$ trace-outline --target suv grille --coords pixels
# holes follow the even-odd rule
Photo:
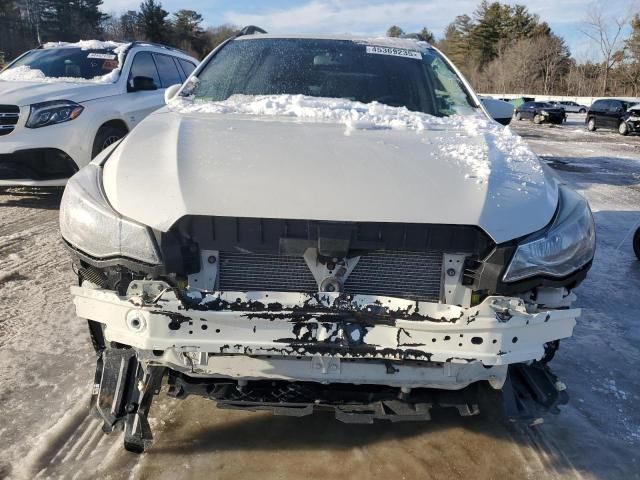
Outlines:
[[[438,301],[440,297],[442,270],[442,252],[401,252],[378,251],[362,255],[353,271],[345,282],[344,289],[346,293],[390,296],[427,301]],[[317,284],[303,257],[267,254],[220,252],[219,289],[225,291],[267,291],[318,292]]]
[[[20,112],[19,107],[14,105],[0,105],[0,136],[6,135],[10,133],[14,130],[19,118]]]

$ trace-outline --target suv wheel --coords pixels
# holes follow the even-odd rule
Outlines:
[[[618,127],[618,132],[623,136],[628,134],[629,133],[629,129],[628,126],[624,120],[622,121],[621,121]]]
[[[516,112],[515,116],[516,120],[521,121],[522,119],[521,113],[520,112]]]
[[[533,120],[534,123],[537,124],[541,124],[543,120],[543,119],[542,115],[536,114],[535,113]]]
[[[590,117],[587,124],[587,130],[591,132],[594,132],[596,129],[596,124],[595,119],[594,117]]]
[[[92,152],[92,159],[102,151],[117,141],[124,137],[127,133],[127,131],[121,127],[113,126],[105,126],[100,128],[94,140]]]
[[[633,248],[636,256],[640,261],[640,228],[638,228],[635,233],[634,235],[633,242]]]

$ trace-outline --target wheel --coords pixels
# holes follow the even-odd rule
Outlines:
[[[586,109],[582,108],[583,109],[580,109],[578,113],[582,114],[586,114]]]
[[[536,114],[533,119],[533,122],[536,124],[541,124],[543,120],[543,117],[541,115],[537,114]]]
[[[127,134],[127,131],[121,127],[108,125],[100,128],[94,140],[92,151],[92,158],[93,158],[106,148],[122,138]]]
[[[596,124],[595,119],[594,117],[590,117],[587,124],[587,130],[591,132],[597,131],[596,130]]]
[[[515,117],[517,121],[521,121],[522,119],[521,113],[520,112],[516,112],[516,113]]]
[[[633,239],[633,248],[636,256],[640,261],[640,228],[638,228],[635,233]]]
[[[627,125],[625,121],[621,121],[618,127],[618,131],[621,135],[625,136],[628,135],[629,131],[628,125]]]

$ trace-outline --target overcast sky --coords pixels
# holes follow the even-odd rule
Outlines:
[[[425,25],[440,38],[445,28],[458,14],[471,14],[481,0],[402,0],[398,1],[364,0],[163,0],[163,7],[170,12],[183,8],[195,10],[202,14],[207,25],[215,26],[224,23],[239,25],[257,24],[270,32],[381,34],[392,24],[397,24],[407,32],[417,31]],[[634,6],[637,13],[640,0],[503,0],[503,3],[517,3],[527,5],[530,11],[538,14],[542,20],[547,21],[555,32],[564,37],[572,52],[577,59],[594,58],[597,52],[595,48],[579,30],[583,28],[589,6],[599,8],[609,15],[624,15]],[[106,12],[117,12],[138,8],[140,0],[103,0]]]

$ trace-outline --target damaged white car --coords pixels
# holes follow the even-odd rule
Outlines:
[[[562,385],[546,366],[563,338],[570,337],[580,310],[572,308],[573,290],[590,269],[595,247],[594,223],[587,201],[552,177],[519,136],[493,121],[465,80],[442,54],[424,42],[402,39],[268,35],[249,27],[214,50],[183,85],[168,92],[169,106],[149,116],[120,143],[110,147],[69,181],[61,205],[60,231],[74,258],[79,282],[72,290],[78,316],[86,319],[99,357],[92,400],[108,431],[124,426],[126,449],[142,452],[152,439],[147,417],[151,401],[166,377],[171,396],[201,395],[216,400],[217,406],[299,416],[330,408],[339,420],[351,422],[426,420],[434,407],[455,407],[463,416],[477,413],[480,390],[500,390],[510,412],[524,414],[532,401],[552,409],[567,399]]]

